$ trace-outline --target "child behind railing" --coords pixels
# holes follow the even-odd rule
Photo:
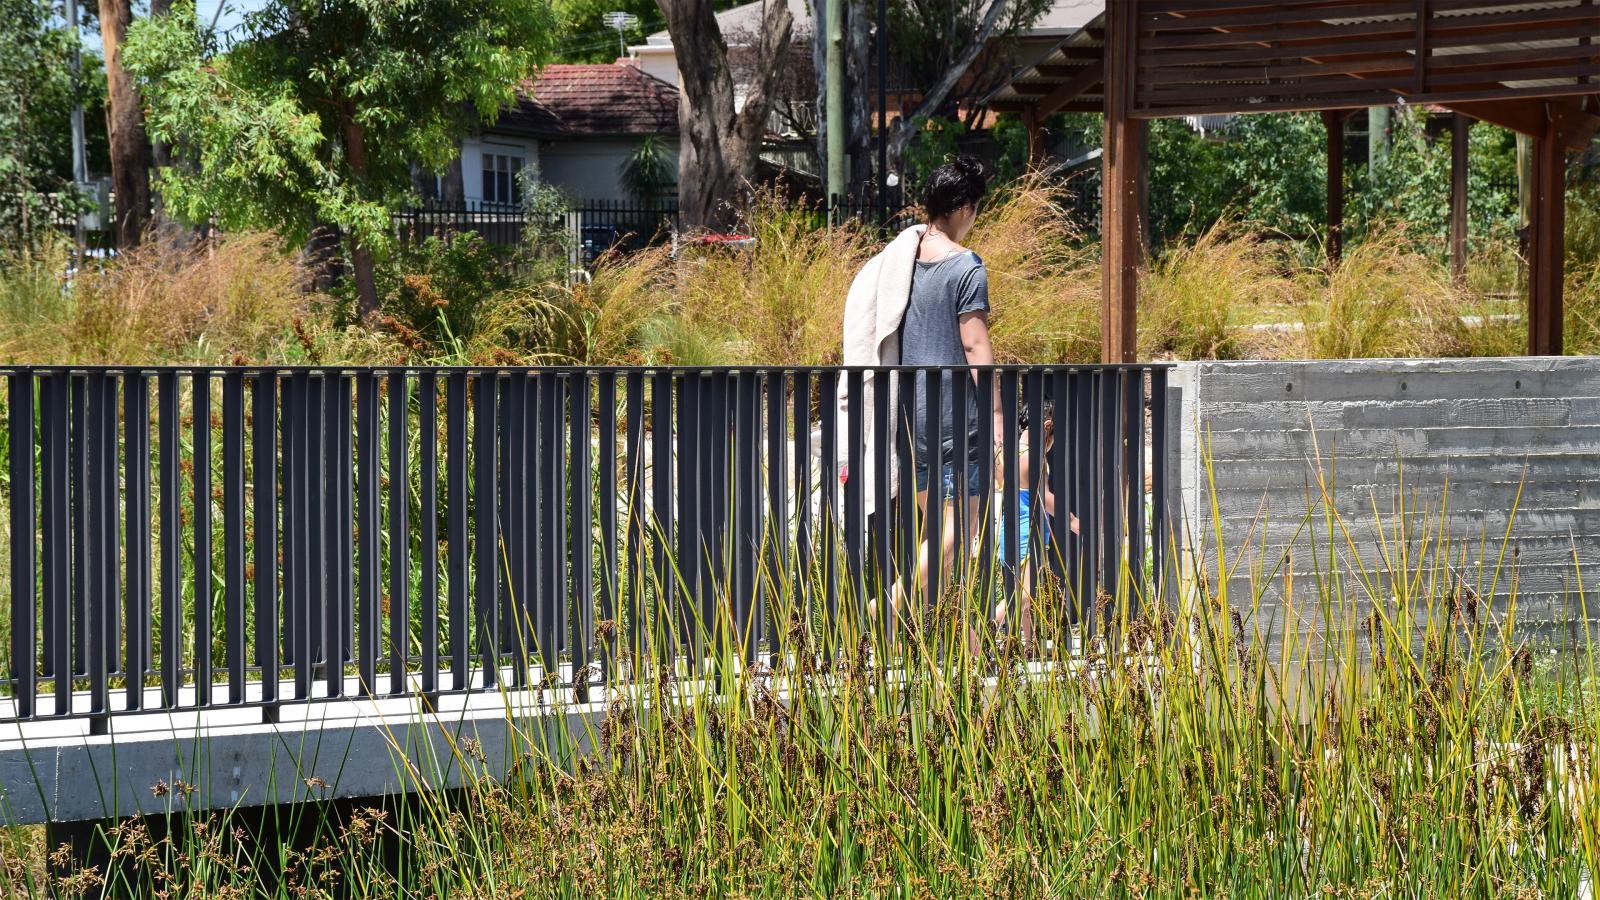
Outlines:
[[[1048,545],[1050,538],[1051,513],[1056,507],[1056,498],[1046,479],[1042,479],[1037,493],[1030,489],[1035,462],[1028,442],[1029,426],[1028,412],[1024,406],[1019,418],[1019,432],[1022,439],[1017,453],[1018,525],[1014,548],[1008,545],[1003,502],[995,502],[998,559],[1004,564],[1009,560],[1008,551],[1014,552],[1018,563],[1017,582],[1020,598],[1022,639],[1025,645],[1032,645],[1034,638],[1031,583],[1031,549],[1033,544]],[[1054,403],[1047,399],[1043,406],[1039,430],[1042,434],[1041,459],[1046,457],[1054,442]],[[1004,627],[1007,619],[1007,602],[1003,596],[995,610],[996,627]],[[995,481],[997,491],[1003,492],[1004,478],[1003,457],[997,454]],[[1070,518],[1070,533],[1077,534],[1079,521],[1074,514]],[[1039,541],[1033,541],[1031,532],[1036,522],[1040,530]]]

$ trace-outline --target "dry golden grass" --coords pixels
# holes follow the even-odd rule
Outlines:
[[[308,272],[273,236],[247,233],[225,237],[212,246],[190,249],[158,241],[119,256],[113,263],[85,267],[69,285],[59,280],[67,260],[61,251],[8,263],[0,309],[0,353],[12,362],[104,364],[176,362],[219,362],[280,359],[292,351],[292,324],[308,311]]]
[[[1262,318],[1262,312],[1281,308],[1290,297],[1290,282],[1278,272],[1273,260],[1255,236],[1224,223],[1205,231],[1194,243],[1170,248],[1153,266],[1143,281],[1143,294],[1140,305],[1139,344],[1143,356],[1189,359],[1230,359],[1248,355],[1250,333],[1246,327]]]
[[[1097,255],[1081,247],[1081,237],[1065,213],[1051,198],[1051,184],[1037,175],[1012,186],[987,204],[966,243],[984,262],[988,273],[991,307],[990,328],[997,361],[1005,363],[1033,362],[1038,363],[1086,362],[1098,359],[1100,278]]]

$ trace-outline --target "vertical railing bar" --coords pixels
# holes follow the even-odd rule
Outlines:
[[[1048,562],[1060,595],[1055,598],[1058,605],[1052,612],[1052,617],[1059,625],[1054,636],[1058,642],[1070,641],[1070,627],[1073,623],[1069,603],[1061,602],[1068,597],[1068,547],[1072,537],[1066,429],[1070,423],[1069,376],[1064,370],[1057,369],[1050,372],[1051,384],[1050,395],[1054,406],[1051,435],[1052,443],[1045,455],[1047,459],[1048,483],[1056,501],[1045,513],[1050,517],[1050,545]]]
[[[797,608],[790,611],[791,620],[809,630],[811,626],[815,563],[811,498],[812,492],[810,405],[812,372],[798,369],[793,376],[792,394],[794,451],[794,497],[796,521],[796,558],[792,602]],[[783,622],[778,627],[786,636],[791,622]]]
[[[1003,601],[1009,610],[1008,623],[1015,633],[1020,623],[1020,603],[1022,586],[1020,582],[1020,502],[1019,455],[1018,372],[1007,370],[1000,374],[1002,469],[1001,527],[1002,541]]]
[[[126,562],[127,578],[124,616],[127,639],[124,669],[127,682],[127,706],[130,710],[143,709],[145,676],[151,663],[152,550],[149,433],[149,377],[142,373],[129,373],[125,378],[124,398],[126,514]],[[27,409],[31,417],[31,404]]]
[[[898,596],[900,607],[897,615],[887,619],[887,638],[892,639],[901,628],[902,620],[913,619],[917,616],[922,588],[918,583],[918,556],[919,552],[918,525],[921,514],[917,501],[915,474],[917,464],[915,408],[914,404],[921,372],[900,370],[891,373],[897,384],[895,408],[895,451],[898,457],[896,527],[895,542],[898,560],[893,596]]]
[[[1144,422],[1144,369],[1136,369],[1125,372],[1127,396],[1124,404],[1125,414],[1124,433],[1126,444],[1125,453],[1128,465],[1126,525],[1129,568],[1129,618],[1135,617],[1141,614],[1140,602],[1147,585],[1144,579]]]
[[[212,539],[210,375],[206,370],[197,370],[192,377],[193,442],[192,446],[194,546],[193,571],[195,622],[195,679],[196,705],[201,708],[210,706],[213,677],[213,653]]]
[[[569,609],[572,601],[568,571],[569,557],[569,529],[567,516],[570,509],[567,472],[566,433],[566,402],[568,398],[568,385],[563,383],[563,376],[555,375],[552,379],[551,440],[545,452],[550,455],[554,464],[550,504],[554,512],[551,522],[555,532],[551,540],[556,552],[546,562],[554,568],[554,580],[551,598],[553,621],[552,643],[547,658],[546,677],[558,676],[561,652],[572,648],[565,646],[570,633]]]
[[[822,623],[821,647],[825,660],[832,660],[838,643],[837,634],[840,618],[838,565],[839,561],[840,499],[838,412],[837,399],[839,385],[837,370],[827,369],[818,374],[817,404],[820,429],[819,441],[820,461],[820,544],[824,595],[824,617]]]
[[[277,441],[278,430],[276,405],[277,377],[268,371],[260,371],[254,380],[253,409],[253,465],[254,495],[253,510],[254,544],[253,550],[255,635],[256,661],[262,672],[262,702],[269,704],[277,702],[279,673],[278,632],[279,602],[278,598]]]
[[[793,602],[794,580],[789,576],[788,535],[788,482],[787,392],[786,375],[783,370],[776,369],[766,373],[766,395],[768,523],[764,539],[766,543],[766,577],[761,589],[764,600],[761,610],[766,646],[776,661],[781,649],[783,626],[780,617],[789,602]]]
[[[224,638],[228,676],[228,704],[241,704],[245,702],[247,664],[245,595],[246,587],[245,551],[244,394],[244,375],[239,369],[225,371],[222,379],[223,493],[222,511],[224,532]]]
[[[1168,518],[1167,475],[1169,458],[1167,421],[1168,403],[1167,389],[1168,375],[1166,368],[1158,367],[1151,371],[1151,408],[1152,488],[1151,494],[1152,506],[1150,523],[1153,585],[1152,592],[1157,603],[1169,604],[1173,601],[1169,590],[1174,582],[1169,578],[1167,552],[1174,535],[1169,531]]]
[[[86,386],[87,429],[84,438],[86,449],[86,502],[88,543],[85,549],[86,597],[87,621],[85,631],[90,716],[96,718],[91,733],[105,733],[103,717],[109,713],[107,640],[108,628],[108,608],[113,598],[107,574],[112,551],[106,525],[116,514],[107,504],[108,470],[113,467],[115,414],[113,409],[110,427],[113,432],[112,441],[107,440],[107,409],[113,401],[107,397],[109,376],[96,372],[88,375]]]
[[[627,494],[626,531],[627,587],[625,604],[619,611],[627,619],[628,637],[626,647],[634,672],[643,651],[642,643],[645,589],[644,553],[648,512],[645,504],[646,476],[644,374],[631,371],[626,378],[626,486]]]
[[[533,437],[538,467],[535,480],[537,485],[536,531],[540,549],[535,600],[535,637],[543,678],[547,678],[556,670],[559,654],[556,606],[560,601],[556,573],[565,560],[558,561],[556,517],[563,514],[557,503],[556,484],[563,475],[553,449],[561,443],[557,427],[559,379],[553,372],[539,375],[536,384],[536,399]]]
[[[430,701],[439,691],[439,641],[438,500],[438,385],[436,372],[424,371],[418,375],[419,465],[419,526],[421,631],[420,648],[420,679],[422,692]]]
[[[513,397],[514,383],[520,379],[509,374],[496,371],[493,375],[496,387],[496,436],[497,540],[494,560],[501,570],[498,582],[496,620],[498,627],[495,633],[500,654],[509,654],[512,649],[513,633],[519,621],[514,609],[520,558],[515,546],[517,503],[513,501],[511,480],[517,463],[510,448],[512,409],[520,398]]]
[[[554,564],[554,551],[548,544],[547,534],[552,534],[550,500],[552,475],[543,450],[547,383],[554,375],[531,375],[524,401],[524,418],[527,424],[522,450],[522,461],[529,475],[527,520],[529,531],[527,542],[535,552],[530,553],[524,576],[529,586],[523,605],[525,638],[539,657],[539,665],[547,670],[544,648],[555,646],[552,634],[553,608],[550,580]]]
[[[1102,585],[1111,603],[1120,603],[1122,551],[1122,514],[1120,499],[1122,488],[1122,398],[1123,378],[1119,370],[1107,370],[1102,379],[1101,414],[1101,501],[1103,505],[1101,547],[1103,558]],[[1109,632],[1112,621],[1103,622],[1107,641],[1113,637]],[[1113,610],[1107,605],[1108,615]]]
[[[496,378],[491,371],[477,374],[473,426],[475,524],[475,592],[476,608],[474,620],[482,666],[482,687],[489,688],[499,683],[498,662],[498,602],[499,598],[498,523],[498,484],[496,406]]]
[[[942,405],[943,369],[932,368],[923,370],[926,436],[923,457],[926,476],[926,500],[923,526],[926,564],[923,602],[926,609],[937,609],[942,593],[942,567],[944,490],[943,477],[944,467]]]
[[[45,574],[44,599],[49,616],[46,623],[47,673],[54,676],[53,712],[57,715],[70,715],[73,670],[71,641],[73,626],[70,620],[72,597],[72,499],[70,479],[73,460],[69,430],[71,422],[70,410],[71,376],[64,372],[49,375],[46,394],[41,405],[42,445],[42,466],[45,470],[44,540],[43,545]],[[176,409],[162,423],[170,422],[174,435],[170,444],[163,440],[163,454],[170,448],[173,455],[170,471],[176,472]],[[176,704],[179,663],[175,661],[170,668],[172,682],[170,706]],[[165,541],[167,510],[163,508],[163,533]],[[165,617],[163,623],[176,622],[177,616]],[[175,502],[171,521],[177,521]],[[176,648],[179,641],[173,640],[169,646]],[[163,642],[164,656],[169,645]]]
[[[531,374],[513,373],[508,377],[503,393],[503,410],[505,417],[500,444],[503,459],[504,499],[502,544],[506,559],[506,591],[510,602],[505,605],[506,621],[502,621],[502,631],[508,632],[509,640],[501,645],[511,653],[512,685],[521,689],[528,683],[528,655],[531,632],[525,611],[533,609],[529,603],[532,586],[528,583],[529,497],[529,467],[524,445],[530,429],[528,395],[537,389],[530,386]]]
[[[600,562],[601,574],[598,618],[610,624],[610,641],[615,645],[619,615],[618,590],[618,556],[619,538],[617,516],[617,400],[618,373],[609,372],[598,375],[596,424],[599,457],[597,467],[599,482],[597,490],[601,557]],[[614,667],[614,652],[608,650],[600,655],[600,678],[603,683],[611,677]]]
[[[70,448],[69,476],[71,512],[69,522],[72,534],[71,617],[62,619],[63,626],[70,628],[72,651],[70,673],[88,675],[85,635],[88,620],[86,599],[87,594],[89,531],[87,453],[86,443],[88,427],[88,376],[79,374],[66,375],[69,380],[70,395],[68,440]]]
[[[951,475],[951,493],[946,499],[950,506],[954,553],[948,573],[953,587],[958,589],[957,616],[964,633],[977,634],[984,613],[972,608],[969,587],[971,537],[968,533],[970,525],[968,519],[969,445],[972,424],[969,420],[969,397],[972,384],[970,371],[966,368],[950,369],[943,377],[948,377],[948,390],[950,397],[950,451],[948,458]]]
[[[891,529],[894,488],[893,441],[891,408],[893,395],[891,370],[879,368],[872,372],[873,418],[872,428],[873,509],[871,520],[871,543],[876,582],[877,620],[880,633],[885,635],[891,617],[890,598],[893,580],[893,557],[891,539]]]
[[[367,624],[375,621],[373,617],[363,617],[363,631],[358,635],[356,625],[358,599],[355,582],[356,527],[355,482],[352,463],[355,459],[353,409],[354,380],[350,375],[328,373],[325,391],[328,442],[326,461],[331,497],[326,506],[326,558],[336,571],[332,580],[334,591],[324,607],[325,675],[329,696],[345,696],[345,666],[352,661],[358,662],[358,692],[371,692],[373,677],[358,657],[357,639],[364,640]],[[363,510],[361,543],[366,543],[369,533],[376,545],[378,524],[367,525],[368,517]],[[371,597],[375,616],[376,592],[361,591],[361,606]],[[363,462],[370,456],[363,446],[360,456]],[[376,455],[371,453],[372,461],[376,465]]]
[[[864,488],[865,456],[865,375],[861,369],[851,369],[846,376],[846,392],[847,396],[844,501],[845,552],[850,607],[857,625],[865,621],[865,499]],[[823,402],[834,402],[835,397],[825,396]]]
[[[288,541],[290,577],[285,591],[295,699],[307,699],[311,693],[315,661],[312,641],[314,608],[312,601],[313,583],[321,578],[321,570],[316,561],[319,529],[316,503],[312,499],[317,480],[311,452],[313,436],[320,417],[314,385],[321,383],[304,372],[296,372],[285,385],[285,419],[290,425],[285,451],[289,456],[286,466],[286,517],[284,533]]]
[[[356,687],[358,697],[369,697],[378,691],[379,593],[382,589],[382,547],[381,492],[378,482],[378,377],[369,371],[355,375],[355,465],[357,469],[357,505],[355,509],[358,547],[355,619],[355,656],[359,675]]]
[[[408,657],[410,632],[410,586],[409,463],[408,457],[409,429],[409,387],[405,370],[393,370],[388,373],[388,452],[387,457],[389,518],[389,643],[390,693],[397,696],[407,693]],[[366,526],[376,529],[375,519]]]
[[[28,371],[12,372],[8,379],[9,478],[11,578],[10,619],[10,677],[13,683],[17,719],[30,719],[35,715],[37,648],[35,636],[38,581],[35,563],[34,374]],[[47,529],[44,540],[51,540]]]
[[[1044,433],[1044,373],[1034,370],[1023,374],[1023,391],[1029,425],[1027,442],[1030,465],[1026,487],[1030,495],[1026,505],[1030,521],[1029,538],[1026,553],[1026,582],[1021,588],[1031,600],[1038,595],[1041,562],[1046,552],[1044,547],[1046,510],[1043,495],[1044,477],[1047,460]]]
[[[737,514],[736,552],[733,557],[734,573],[737,579],[734,597],[736,604],[734,611],[735,639],[739,644],[746,661],[754,660],[758,642],[752,626],[756,609],[757,553],[760,542],[761,512],[759,498],[760,375],[756,373],[739,373],[734,376],[736,456],[733,464]]]
[[[676,586],[673,577],[670,556],[674,540],[674,519],[672,481],[674,455],[673,414],[674,378],[670,372],[663,370],[654,373],[652,389],[652,453],[651,482],[654,523],[651,529],[657,598],[654,608],[656,621],[653,630],[657,656],[662,661],[670,661],[675,650],[671,636],[675,627]],[[641,610],[644,605],[641,591]]]
[[[1081,621],[1080,630],[1085,648],[1097,630],[1096,610],[1099,587],[1101,512],[1097,474],[1099,468],[1098,401],[1100,390],[1101,371],[1097,369],[1080,374],[1078,404],[1079,426],[1077,438],[1078,451],[1076,455],[1080,462],[1080,552],[1081,580],[1079,601]]]
[[[677,573],[682,577],[684,593],[673,618],[673,653],[687,652],[692,663],[696,658],[693,652],[699,648],[693,621],[702,593],[699,575],[705,556],[697,550],[701,538],[699,519],[700,498],[704,488],[704,479],[699,477],[698,467],[700,455],[698,422],[700,399],[700,376],[685,374],[674,382],[675,408],[675,433],[677,441],[677,479],[676,484],[678,539],[676,543]]]
[[[593,509],[594,497],[591,464],[591,386],[589,374],[579,372],[572,375],[569,382],[570,432],[570,506],[572,513],[570,540],[572,583],[571,602],[574,614],[571,632],[571,654],[574,685],[580,701],[587,700],[589,652],[594,636],[595,602],[593,578]],[[602,411],[602,418],[609,416],[609,411]]]
[[[979,550],[976,576],[986,616],[992,618],[995,608],[994,585],[994,570],[998,537],[995,533],[996,511],[994,507],[996,459],[995,446],[997,437],[994,426],[995,421],[996,373],[992,368],[984,368],[977,371],[977,430],[979,469]]]
[[[446,415],[447,550],[449,635],[453,689],[460,691],[470,687],[470,651],[472,632],[468,611],[468,480],[467,437],[468,389],[467,374],[457,371],[447,375]]]

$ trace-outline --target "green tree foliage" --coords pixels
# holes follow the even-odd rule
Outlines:
[[[196,30],[192,3],[178,4],[172,14],[136,22],[126,50],[128,64],[142,80],[153,135],[188,148],[199,165],[162,171],[159,184],[169,212],[193,222],[215,217],[224,228],[271,227],[302,240],[315,225],[335,225],[354,240],[358,288],[362,279],[362,251],[388,245],[388,210],[409,200],[411,161],[439,171],[458,153],[459,141],[475,121],[489,121],[515,97],[515,87],[548,56],[554,32],[552,7],[537,0],[272,0],[246,18],[242,35],[222,53]],[[369,261],[363,311],[376,307]]]
[[[84,58],[80,82],[75,89],[70,69],[71,54],[78,38],[57,13],[57,4],[48,0],[0,0],[0,95],[0,211],[0,242],[29,242],[48,229],[48,218],[54,213],[75,207],[69,115],[75,102],[84,102],[90,172],[105,169],[104,105],[104,71],[96,59]]]
[[[1441,248],[1448,235],[1451,144],[1447,118],[1430,120],[1424,109],[1405,107],[1390,118],[1390,150],[1368,171],[1364,166],[1348,172],[1350,200],[1347,211],[1351,232],[1356,235],[1385,222],[1402,221],[1412,237],[1433,239],[1430,243]],[[1469,130],[1468,208],[1469,234],[1506,234],[1517,226],[1517,184],[1514,134],[1486,123],[1476,123]]]
[[[626,44],[642,43],[648,34],[665,28],[665,18],[654,0],[555,0],[554,8],[558,30],[558,41],[555,51],[557,61],[565,63],[610,63],[619,57],[619,36],[617,31],[606,23],[606,14],[614,11],[632,14],[637,18],[637,25],[623,31],[622,38]]]
[[[619,175],[622,185],[640,205],[653,208],[672,189],[674,182],[671,157],[667,148],[656,135],[646,135],[619,166]]]

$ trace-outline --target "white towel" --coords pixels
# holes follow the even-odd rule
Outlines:
[[[894,366],[900,364],[900,327],[908,304],[915,261],[925,225],[916,225],[902,231],[885,249],[868,261],[853,281],[848,294],[843,323],[842,360],[843,366]],[[849,472],[848,377],[841,377],[837,390],[838,432],[836,451],[842,478],[861,478],[866,516],[875,513],[876,475],[872,450],[875,439],[875,405],[878,395],[875,372],[864,372],[862,387],[862,471]],[[898,485],[896,456],[890,453],[890,496]],[[890,410],[896,409],[897,395],[895,381],[891,378],[886,394]]]

